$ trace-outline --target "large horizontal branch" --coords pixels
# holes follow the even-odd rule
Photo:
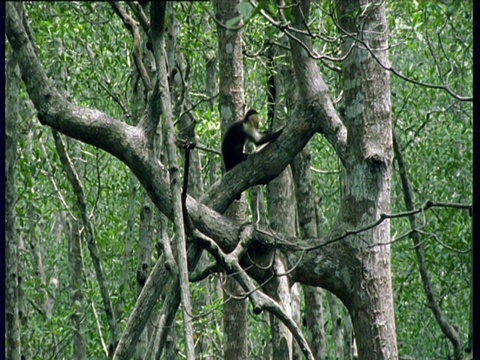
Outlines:
[[[169,219],[173,220],[173,214],[169,187],[167,181],[167,169],[157,160],[149,155],[145,132],[142,127],[135,127],[113,119],[109,117],[100,111],[83,108],[74,105],[69,102],[56,90],[51,81],[47,76],[36,54],[24,27],[22,21],[12,3],[7,3],[6,8],[6,31],[9,42],[13,50],[18,56],[20,70],[30,98],[34,104],[41,122],[66,135],[104,150],[118,158],[128,166],[138,178],[156,205]]]

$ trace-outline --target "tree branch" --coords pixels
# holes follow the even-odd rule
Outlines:
[[[108,1],[117,15],[121,18],[127,29],[131,31],[133,38],[133,54],[135,63],[138,71],[146,89],[149,93],[152,89],[152,83],[145,66],[143,62],[141,50],[141,38],[139,29],[137,24],[133,18],[128,14],[124,10],[117,1]]]
[[[115,317],[107,285],[107,281],[103,269],[101,262],[100,254],[94,232],[93,226],[88,216],[87,206],[83,186],[77,173],[66,151],[64,142],[60,135],[57,131],[52,130],[56,148],[66,175],[73,188],[77,201],[77,207],[81,217],[83,225],[86,231],[86,236],[88,247],[92,260],[100,289],[106,316],[108,321],[110,332],[110,344],[109,351],[113,352],[117,344],[119,337],[119,330]]]
[[[251,229],[247,228],[245,234],[234,251],[229,254],[225,254],[213,240],[202,234],[196,231],[194,233],[221,266],[225,268],[229,274],[234,274],[235,278],[242,287],[247,293],[251,301],[254,308],[254,313],[259,314],[265,309],[274,315],[289,329],[299,345],[306,358],[310,360],[315,360],[309,346],[301,330],[295,322],[284,310],[277,302],[256,288],[252,280],[240,265],[238,256],[243,254],[252,240]]]
[[[372,49],[366,41],[342,28],[333,13],[331,17],[336,27],[346,36],[356,42],[362,45],[364,49],[368,51],[375,60],[383,69],[392,73],[398,77],[406,81],[423,87],[442,90],[446,91],[450,95],[459,101],[473,101],[473,97],[465,97],[458,94],[451,90],[449,86],[445,85],[439,85],[427,83],[415,80],[404,75],[397,70],[392,66],[387,63],[383,63],[376,54],[378,52],[384,51],[387,49]]]
[[[137,18],[145,33],[148,37],[150,30],[150,22],[144,11],[142,7],[138,1],[128,1],[127,4],[132,10]]]
[[[427,299],[429,308],[431,309],[436,320],[445,336],[450,340],[454,348],[454,356],[455,360],[461,360],[462,358],[460,339],[457,331],[448,321],[443,314],[436,300],[431,287],[424,255],[419,232],[415,231],[416,227],[416,218],[414,213],[409,216],[410,225],[413,230],[410,235],[413,241],[424,289]],[[407,210],[413,212],[414,209],[414,194],[407,173],[407,169],[399,144],[394,134],[393,139],[395,158],[399,167],[399,171],[403,188],[404,198]]]

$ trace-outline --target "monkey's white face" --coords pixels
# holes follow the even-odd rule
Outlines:
[[[256,114],[254,114],[249,117],[249,121],[253,126],[256,129],[260,128],[259,127],[260,119],[258,115]]]
[[[258,132],[258,128],[259,118],[257,115],[253,115],[249,117],[250,121],[246,122],[243,123],[243,128],[245,132],[254,142],[259,142],[262,137],[262,135]],[[251,119],[255,116],[256,120]]]

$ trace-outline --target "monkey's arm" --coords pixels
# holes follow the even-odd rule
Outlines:
[[[274,132],[263,134],[260,133],[254,129],[254,130],[253,134],[248,133],[248,134],[250,138],[254,143],[257,146],[264,144],[277,138],[278,138],[283,131],[283,128],[279,130]]]

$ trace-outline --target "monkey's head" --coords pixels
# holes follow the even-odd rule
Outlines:
[[[256,110],[252,109],[251,109],[247,111],[247,112],[244,119],[244,122],[248,122],[256,129],[260,128],[259,127],[260,119]]]

